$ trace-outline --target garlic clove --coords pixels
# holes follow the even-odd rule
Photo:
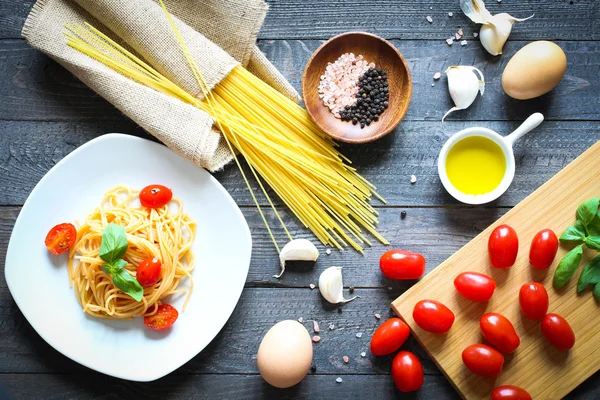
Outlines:
[[[533,15],[529,17],[521,19],[513,17],[506,13],[501,13],[493,16],[480,28],[480,41],[487,52],[494,56],[502,54],[503,47],[511,33],[514,22],[521,22],[533,17]]]
[[[448,115],[455,111],[468,108],[474,101],[477,96],[478,90],[483,96],[485,85],[484,76],[480,70],[471,66],[451,66],[444,72],[447,76],[449,92],[455,106],[448,110],[442,119],[442,123]],[[480,79],[474,74],[477,73]]]
[[[484,2],[481,0],[460,0],[460,6],[464,14],[471,19],[475,23],[483,24],[487,22],[492,16],[486,8]]]
[[[281,249],[279,258],[280,258],[281,271],[280,274],[272,276],[278,279],[282,276],[285,270],[286,261],[294,260],[301,261],[316,261],[319,255],[319,252],[312,242],[306,239],[294,239],[289,242]]]
[[[500,13],[492,16],[486,8],[482,0],[460,0],[460,6],[466,16],[476,23],[483,24],[479,33],[480,40],[483,46],[490,54],[495,56],[502,54],[502,50],[511,32],[513,23],[516,22],[521,22],[533,17],[533,15],[526,18],[516,18],[506,13]]]
[[[328,302],[333,304],[346,303],[360,297],[358,295],[346,300],[343,295],[343,290],[342,267],[330,267],[322,272],[319,278],[319,290],[321,294]]]

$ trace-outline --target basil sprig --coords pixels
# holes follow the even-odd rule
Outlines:
[[[576,222],[573,226],[569,226],[560,237],[560,242],[573,242],[579,244],[563,257],[558,266],[555,272],[553,283],[555,288],[559,289],[563,287],[574,274],[580,263],[582,256],[584,245],[590,249],[600,251],[600,198],[593,198],[586,201],[579,206],[576,212]],[[590,286],[594,284],[593,294],[600,302],[600,256],[597,256],[585,266],[579,278],[576,291],[581,292]]]
[[[115,286],[138,302],[142,299],[144,290],[137,280],[124,268],[128,263],[123,259],[128,247],[128,243],[125,230],[122,226],[115,224],[109,223],[102,233],[102,239],[99,256],[106,264],[102,265],[102,269],[106,274],[110,275]]]

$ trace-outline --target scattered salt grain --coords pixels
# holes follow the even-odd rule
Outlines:
[[[330,249],[326,249],[326,254],[329,255],[331,254],[331,250]]]
[[[460,43],[461,46],[466,46],[468,42],[466,41],[468,40],[462,40]]]
[[[415,184],[417,181],[417,179],[415,175],[411,175],[410,182],[411,184]]]
[[[460,40],[462,36],[458,33],[456,33],[455,36],[456,40]]]
[[[440,72],[436,72],[433,77],[434,80],[437,80],[441,78],[441,74]]]
[[[497,0],[498,3],[501,3],[503,1],[501,0]]]
[[[309,283],[309,286],[311,290],[315,289],[316,286],[315,285],[311,283],[310,285]]]
[[[320,340],[320,336],[316,335],[312,337],[312,340],[314,343],[318,343]]]
[[[380,319],[381,317],[382,316],[378,313],[376,313],[375,316],[376,319]]]
[[[357,334],[356,332],[356,337],[359,338],[363,337],[362,336],[362,332],[358,332]]]
[[[341,377],[337,377],[336,380],[337,383],[342,383],[343,381]]]
[[[389,286],[388,289],[389,290],[391,291],[393,288],[394,287]]]
[[[429,23],[432,23],[433,21],[432,17],[431,16],[427,16],[426,18]]]
[[[433,87],[436,85],[433,83],[430,85]]]
[[[318,323],[315,319],[313,322],[313,329],[315,333],[319,333],[320,332],[320,328]]]
[[[450,47],[453,43],[453,38],[448,38],[450,39],[446,39],[446,42]]]
[[[297,319],[299,320],[298,321],[299,323],[303,323],[303,318],[301,317]]]
[[[362,352],[360,353],[361,357],[366,357],[366,352]]]
[[[329,327],[330,331],[331,330],[335,329],[335,325],[334,324],[330,324]]]
[[[473,35],[474,38],[478,37],[479,33],[478,35],[478,32],[474,32]]]
[[[463,32],[462,28],[459,28],[458,32],[457,33],[461,36],[463,36],[464,32]]]
[[[448,14],[449,17],[452,17],[453,15],[452,11],[451,13],[450,11]]]
[[[344,363],[348,363],[349,361],[349,357],[347,356],[343,356],[343,359]]]

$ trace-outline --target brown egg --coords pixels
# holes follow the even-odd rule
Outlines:
[[[506,93],[513,98],[522,100],[535,98],[544,94],[551,90],[558,84],[565,74],[567,66],[567,61],[566,56],[562,49],[557,45],[548,41],[537,41],[526,45],[517,52],[509,61],[504,70],[502,77],[502,85]]]
[[[292,320],[284,320],[274,325],[265,335],[259,347],[257,358],[258,369],[262,377],[270,384],[278,388],[288,388],[300,382],[306,375],[312,362],[313,352],[312,344],[310,336],[307,330],[299,322]]]

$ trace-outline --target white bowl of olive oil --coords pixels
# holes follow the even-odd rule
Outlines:
[[[518,139],[538,126],[545,119],[541,113],[536,113],[527,118],[516,130],[506,137],[501,136],[496,132],[486,128],[480,127],[469,128],[458,132],[449,138],[442,148],[438,160],[438,173],[444,188],[456,199],[467,204],[482,204],[490,202],[501,196],[509,187],[513,180],[515,172],[515,160],[513,150],[513,145]]]

